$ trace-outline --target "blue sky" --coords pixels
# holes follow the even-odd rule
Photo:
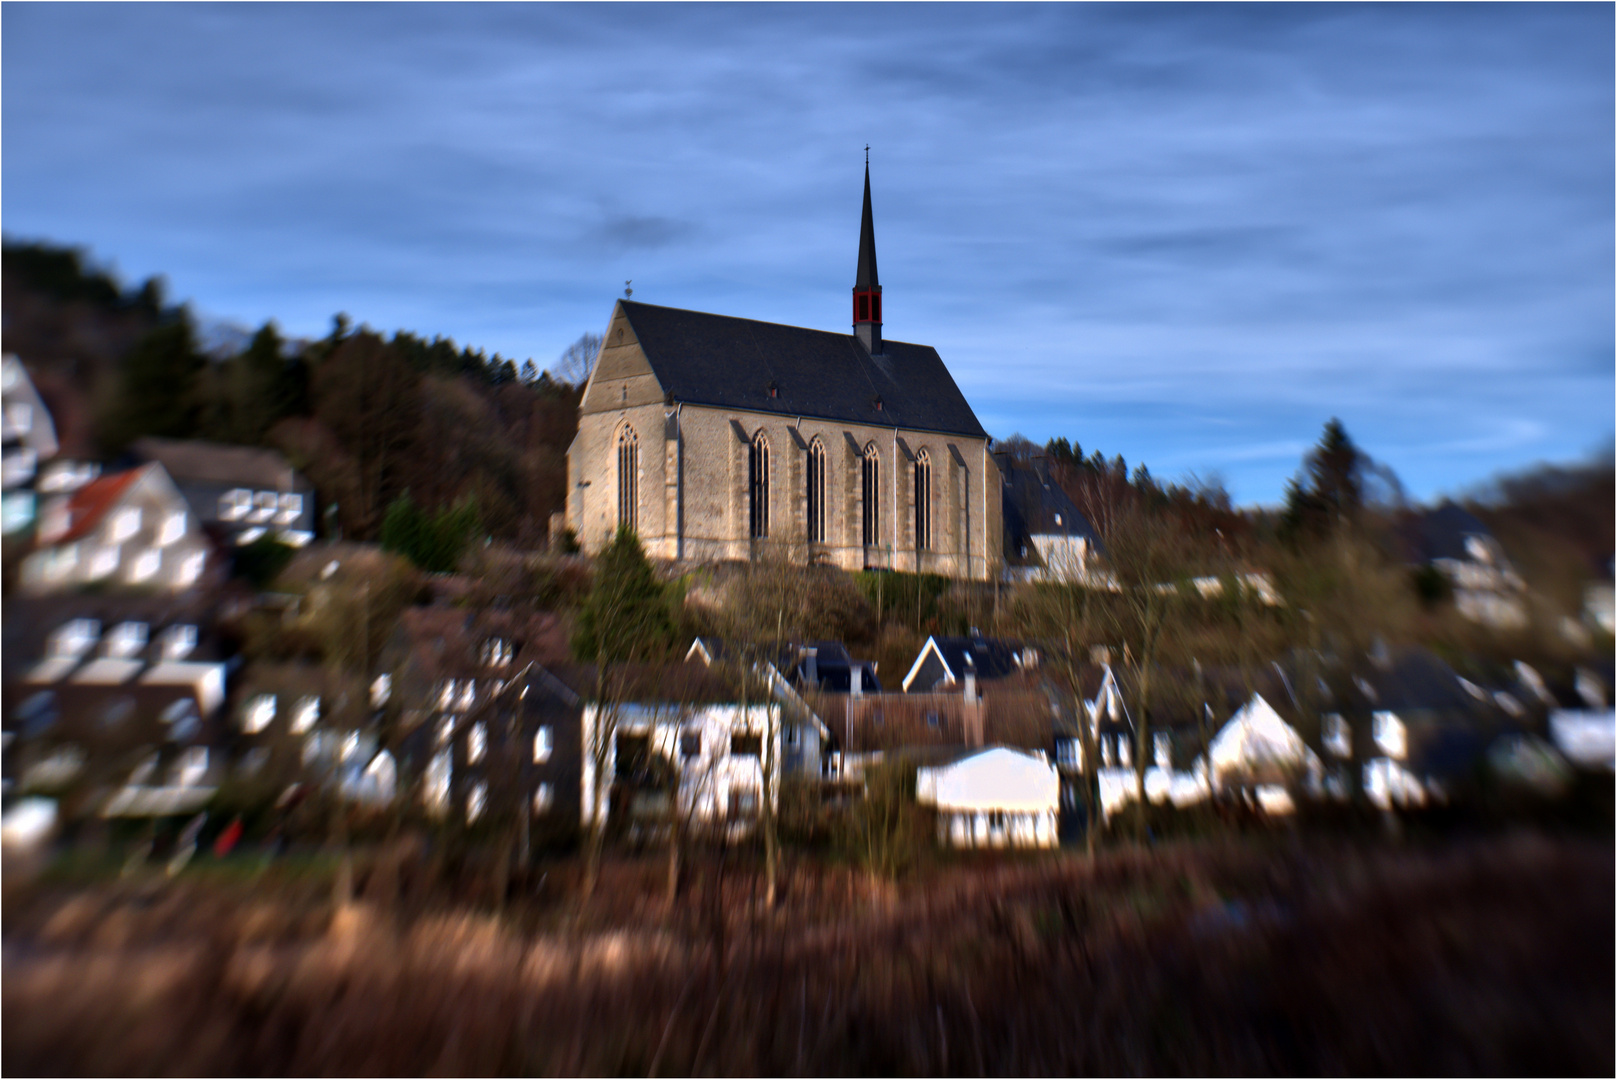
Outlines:
[[[1177,6],[101,5],[7,4],[0,11],[0,219],[8,236],[82,244],[132,282],[158,272],[204,316],[318,336],[338,310],[379,329],[437,334],[545,367],[584,330],[601,330],[627,278],[638,300],[828,329],[848,327],[865,143],[870,143],[886,337],[935,345],[991,433],[1067,437],[1169,476],[1220,475],[1239,503],[1273,502],[1331,415],[1421,498],[1460,490],[1500,470],[1610,447],[1614,423],[1614,8],[1610,5]]]

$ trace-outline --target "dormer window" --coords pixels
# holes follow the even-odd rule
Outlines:
[[[246,489],[233,489],[221,496],[219,502],[219,518],[224,521],[233,521],[240,520],[246,517],[251,507],[252,499],[252,492]]]
[[[106,644],[106,656],[114,658],[132,658],[144,648],[148,639],[148,624],[141,622],[123,622],[114,627],[109,633]]]

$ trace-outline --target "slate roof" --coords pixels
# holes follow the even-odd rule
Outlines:
[[[662,389],[675,401],[760,412],[984,438],[988,437],[934,348],[885,340],[882,355],[870,356],[855,336],[634,302],[618,300]]]
[[[1050,475],[1047,461],[1041,458],[1020,462],[1008,454],[995,454],[1003,479],[1003,517],[1006,553],[1009,560],[1034,535],[1085,537],[1096,550],[1102,547],[1099,537],[1090,522]]]
[[[1471,558],[1465,543],[1467,536],[1474,535],[1492,539],[1492,533],[1480,519],[1451,501],[1445,501],[1441,506],[1420,516],[1418,525],[1420,554],[1425,561],[1440,559],[1467,560]]]
[[[268,449],[195,440],[176,440],[145,436],[135,441],[131,449],[143,460],[160,462],[176,482],[198,481],[241,485],[259,488],[295,491],[312,490],[312,485],[297,473],[281,454]]]
[[[983,680],[1002,678],[1016,673],[1021,670],[1016,661],[1017,643],[1000,639],[980,637],[954,637],[934,636],[929,640],[934,643],[957,680],[969,672],[974,673],[980,684]]]

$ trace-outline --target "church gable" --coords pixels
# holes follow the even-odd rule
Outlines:
[[[616,307],[604,338],[599,358],[593,369],[581,403],[581,413],[590,414],[663,403],[665,392],[648,360],[621,303]]]

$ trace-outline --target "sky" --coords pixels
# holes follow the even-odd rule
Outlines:
[[[338,311],[382,331],[405,329],[548,366],[585,331],[601,332],[629,280],[635,300],[831,330],[849,330],[865,151],[868,143],[887,338],[934,345],[990,434],[1068,439],[1171,479],[1221,479],[1239,504],[1274,503],[1331,416],[1421,499],[1461,492],[1499,471],[1611,452],[1617,387],[1613,5],[493,5],[11,4],[0,7],[0,225],[9,239],[79,244],[131,284],[156,273],[203,318],[320,337]]]

